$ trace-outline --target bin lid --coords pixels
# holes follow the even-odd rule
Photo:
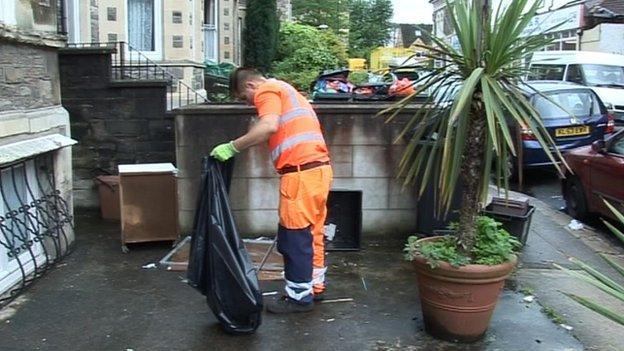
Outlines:
[[[137,174],[156,173],[177,173],[177,169],[170,163],[148,163],[144,164],[136,164],[118,165],[119,175]]]

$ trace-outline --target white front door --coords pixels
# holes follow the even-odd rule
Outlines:
[[[150,59],[157,60],[162,60],[162,48],[163,44],[162,23],[162,4],[161,0],[127,0],[127,36],[129,45],[133,49],[141,52]]]

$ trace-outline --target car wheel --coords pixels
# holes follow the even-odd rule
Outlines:
[[[577,219],[583,219],[587,217],[588,212],[587,203],[584,192],[583,187],[579,179],[575,177],[571,177],[565,181],[565,191],[564,196],[566,204],[568,214],[573,217]]]

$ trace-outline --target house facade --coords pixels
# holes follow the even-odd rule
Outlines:
[[[67,254],[74,240],[73,215],[71,146],[76,142],[71,139],[68,113],[61,105],[58,57],[58,49],[65,46],[66,38],[63,18],[65,9],[63,1],[23,0],[3,0],[0,4],[0,307],[9,301],[31,282],[41,276]]]
[[[553,43],[543,49],[548,51],[553,50],[572,50],[595,51],[611,53],[624,54],[624,2],[620,0],[548,0],[543,2],[538,15],[534,18],[525,31],[524,35],[529,36],[535,34],[542,33],[553,39]],[[450,23],[446,9],[446,2],[442,0],[430,0],[434,8],[433,17],[433,32],[435,36],[445,40],[458,49],[459,45]],[[494,1],[493,6],[497,6],[499,1],[507,2],[511,0]]]

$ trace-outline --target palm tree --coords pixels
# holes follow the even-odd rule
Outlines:
[[[405,178],[406,183],[419,182],[421,195],[430,178],[438,179],[439,211],[447,213],[460,177],[463,188],[457,234],[460,251],[469,256],[475,241],[476,221],[486,197],[491,171],[496,170],[498,186],[508,189],[507,177],[503,177],[510,155],[516,156],[515,137],[512,132],[514,125],[531,130],[560,172],[560,167],[555,161],[562,158],[558,151],[549,151],[554,142],[545,129],[536,111],[526,99],[524,93],[530,86],[524,86],[520,79],[527,73],[522,62],[525,56],[546,46],[551,41],[543,35],[525,35],[526,28],[538,10],[539,0],[513,0],[504,8],[501,4],[493,12],[487,0],[453,0],[446,7],[460,47],[456,48],[431,35],[432,45],[423,47],[428,54],[428,59],[442,64],[418,82],[416,92],[382,113],[390,113],[391,120],[420,92],[429,91],[430,95],[423,107],[410,119],[400,137],[411,135],[399,167],[399,175]]]

